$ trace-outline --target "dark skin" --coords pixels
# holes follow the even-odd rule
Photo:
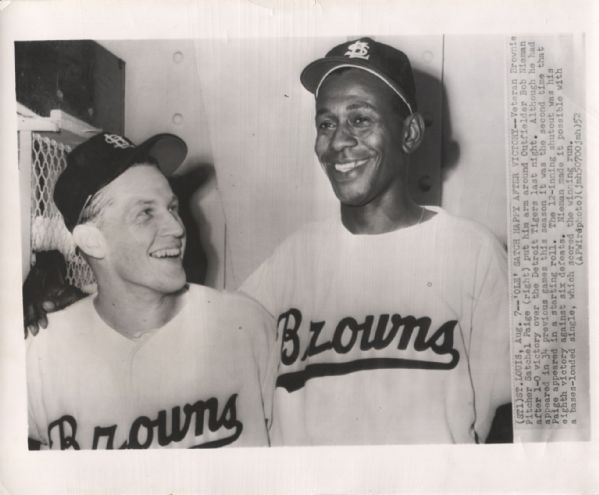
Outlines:
[[[330,75],[322,85],[316,101],[316,118],[317,136],[315,144],[315,151],[341,205],[341,217],[344,225],[351,232],[357,234],[379,234],[405,228],[430,218],[435,213],[423,209],[412,200],[407,188],[407,175],[408,155],[418,148],[424,134],[424,123],[419,114],[411,114],[406,116],[398,102],[399,97],[386,84],[367,72],[355,68]]]
[[[25,338],[28,334],[37,335],[40,329],[45,329],[48,324],[47,314],[64,308],[84,297],[85,293],[76,287],[68,284],[65,278],[66,272],[66,265],[62,254],[57,251],[37,253],[37,262],[30,272],[23,285],[23,308]],[[201,245],[198,229],[191,214],[190,203],[191,196],[209,179],[213,169],[206,167],[201,167],[185,174],[169,178],[170,185],[180,201],[180,216],[187,230],[187,247],[183,262],[187,280],[193,283],[202,283],[206,274],[206,257]]]
[[[29,333],[36,335],[40,328],[46,328],[48,323],[46,313],[58,310],[58,303],[64,307],[69,305],[86,295],[76,287],[67,284],[65,279],[66,271],[66,265],[62,254],[57,251],[37,253],[37,263],[31,270],[23,285],[25,336]]]

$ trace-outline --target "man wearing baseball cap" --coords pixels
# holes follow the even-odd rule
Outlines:
[[[277,320],[280,349],[271,434],[273,444],[337,444],[474,443],[486,440],[496,408],[510,401],[508,300],[505,252],[496,239],[479,224],[453,216],[441,208],[416,204],[410,196],[406,180],[410,155],[418,148],[424,136],[424,123],[417,111],[415,84],[409,60],[403,52],[367,37],[340,44],[302,70],[301,83],[316,97],[316,155],[341,205],[338,216],[303,228],[288,238],[240,288],[261,303]]]
[[[55,185],[54,200],[76,245],[94,272],[97,283],[97,294],[85,298],[63,310],[49,315],[49,331],[27,341],[29,435],[44,448],[59,449],[134,448],[199,448],[232,445],[268,445],[265,417],[270,408],[272,389],[272,354],[270,318],[258,305],[244,297],[186,283],[182,262],[186,237],[176,198],[162,172],[175,169],[184,159],[188,150],[182,139],[170,134],[157,134],[138,146],[122,136],[102,132],[75,148],[67,157],[67,166]]]

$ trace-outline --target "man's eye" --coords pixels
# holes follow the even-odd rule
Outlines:
[[[151,208],[147,208],[142,210],[138,213],[138,217],[141,219],[143,219],[151,217],[153,213],[153,211]]]
[[[175,204],[170,205],[168,209],[170,213],[178,213],[179,211],[179,205],[175,203]]]
[[[322,121],[317,124],[318,129],[326,130],[334,128],[334,123],[330,121]]]
[[[357,116],[359,117],[354,117],[352,120],[352,124],[356,127],[364,127],[370,125],[372,122],[370,118],[369,117],[361,116]]]

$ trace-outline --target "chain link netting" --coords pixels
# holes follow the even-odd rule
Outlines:
[[[32,133],[32,139],[31,230],[31,249],[33,253],[42,251],[57,250],[62,253],[66,260],[67,270],[66,277],[68,282],[89,293],[95,291],[95,281],[92,271],[82,256],[78,254],[70,232],[66,228],[59,212],[52,198],[54,186],[59,175],[66,166],[66,155],[71,151],[71,147],[36,133]]]

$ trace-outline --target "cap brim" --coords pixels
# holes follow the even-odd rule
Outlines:
[[[184,141],[176,135],[166,133],[162,133],[151,137],[135,148],[131,158],[130,164],[137,159],[150,156],[157,161],[159,167],[165,176],[171,176],[179,167],[184,161],[187,155],[188,148]]]
[[[324,79],[338,68],[357,68],[367,72],[373,75],[381,80],[395,92],[402,100],[411,115],[416,111],[415,103],[411,103],[407,97],[403,89],[395,83],[395,81],[366,60],[358,58],[336,57],[327,57],[315,61],[308,65],[301,73],[300,79],[305,88],[317,97],[319,89],[322,84]]]
[[[358,58],[338,57],[326,57],[314,61],[305,67],[300,76],[300,81],[305,88],[312,93],[315,93],[318,86],[325,74],[329,73],[337,67],[346,67],[351,66],[359,68],[364,68],[381,73],[366,60]]]

